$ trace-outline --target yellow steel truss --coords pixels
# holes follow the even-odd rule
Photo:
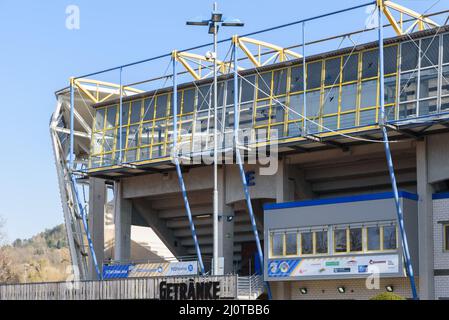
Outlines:
[[[377,5],[385,15],[393,28],[397,35],[402,35],[406,34],[410,32],[417,26],[420,31],[427,29],[440,26],[435,22],[422,14],[416,12],[410,9],[398,4],[391,1],[383,0],[377,0]],[[411,24],[406,30],[404,25],[404,15],[415,20]],[[399,20],[397,21],[392,12],[399,13]]]
[[[144,92],[144,91],[130,87],[126,86],[122,86],[120,91],[120,85],[113,83],[107,82],[91,79],[77,79],[71,78],[71,85],[77,88],[94,103],[98,103],[103,102],[115,96],[120,96],[121,91],[123,96],[127,96]]]

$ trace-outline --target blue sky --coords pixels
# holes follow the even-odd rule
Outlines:
[[[158,55],[176,49],[185,48],[211,41],[205,29],[185,27],[185,20],[196,16],[209,14],[213,1],[205,0],[173,1],[145,1],[131,0],[125,1],[49,0],[45,1],[1,0],[0,5],[0,105],[3,116],[0,128],[1,157],[0,214],[6,221],[6,229],[9,239],[28,237],[46,228],[62,223],[63,218],[48,128],[50,116],[55,107],[55,91],[66,86],[70,77]],[[247,24],[240,33],[248,32],[367,2],[366,0],[347,0],[343,1],[327,0],[313,1],[283,0],[270,1],[266,0],[221,0],[218,7],[226,14],[241,18]],[[309,28],[311,38],[362,28],[366,17],[362,11],[338,20],[316,23]],[[300,43],[301,37],[299,26],[270,35],[279,43],[286,44]],[[65,27],[66,7],[73,4],[80,8],[80,30],[69,30]],[[417,10],[427,10],[436,0],[399,0],[398,2]],[[228,37],[237,31],[223,30],[220,36]],[[443,0],[434,7],[432,11],[445,9]]]

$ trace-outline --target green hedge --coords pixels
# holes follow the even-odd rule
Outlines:
[[[394,293],[388,292],[383,292],[385,293],[381,293],[371,298],[370,300],[406,300],[405,298],[401,296]]]

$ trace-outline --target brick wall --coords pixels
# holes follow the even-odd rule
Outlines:
[[[443,249],[443,228],[442,221],[449,221],[449,198],[445,199],[435,199],[433,202],[433,215],[434,237],[434,269],[440,270],[445,269],[449,269],[449,252],[445,252]],[[449,297],[449,276],[435,276],[435,297],[436,299]]]

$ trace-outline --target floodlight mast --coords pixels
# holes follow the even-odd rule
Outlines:
[[[213,57],[212,55],[213,63],[213,90],[214,94],[213,98],[214,104],[214,152],[213,150],[214,158],[214,176],[213,199],[213,256],[212,275],[220,275],[219,267],[218,246],[218,225],[219,221],[218,206],[218,128],[218,110],[217,73],[218,43],[217,38],[219,26],[229,26],[242,27],[245,25],[238,19],[231,19],[223,21],[223,17],[222,13],[218,11],[218,6],[216,1],[213,6],[213,10],[211,14],[211,18],[209,20],[199,19],[193,20],[186,22],[187,25],[196,26],[209,26],[208,33],[213,35]]]

